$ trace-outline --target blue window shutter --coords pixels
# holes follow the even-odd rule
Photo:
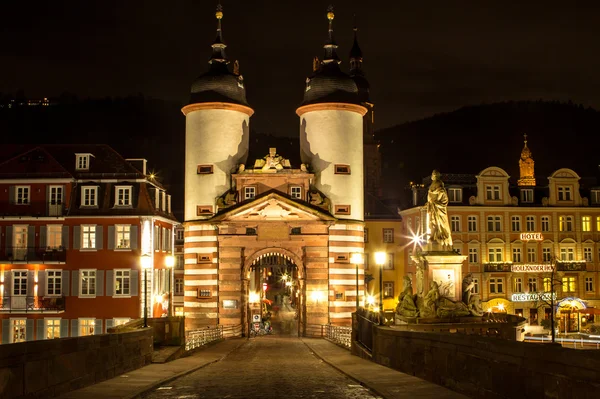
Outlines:
[[[47,272],[43,270],[39,270],[38,273],[38,296],[42,298],[45,294],[46,284],[46,274]]]
[[[33,341],[34,339],[34,319],[27,319],[26,322],[26,341]]]
[[[80,249],[81,245],[81,226],[78,225],[73,227],[73,249]]]
[[[74,270],[76,271],[72,271],[71,278],[72,282],[71,287],[71,296],[79,296],[79,270]]]
[[[139,271],[137,270],[131,270],[130,275],[131,280],[130,281],[130,295],[133,296],[138,296],[139,288]]]
[[[137,249],[138,243],[138,226],[132,225],[130,229],[130,235],[131,249]]]
[[[96,270],[96,296],[103,296],[104,294],[104,271],[100,270]]]
[[[107,249],[112,250],[116,249],[115,248],[115,226],[108,226],[107,248]]]
[[[101,225],[97,225],[96,228],[96,249],[103,249],[103,227],[105,227]]]
[[[3,319],[2,322],[2,344],[8,344],[10,339],[10,320],[8,319]]]
[[[45,329],[45,323],[44,319],[37,319],[37,323],[36,340],[41,340],[46,339],[46,337],[44,333]]]
[[[47,246],[47,226],[40,226],[40,249],[45,250]]]
[[[112,319],[106,319],[105,322],[106,331],[105,329],[105,332],[108,333],[110,332],[108,330],[114,326],[114,320]]]
[[[70,294],[70,286],[69,282],[70,272],[67,270],[62,270],[62,295],[65,296],[69,296]]]
[[[72,319],[71,322],[71,337],[78,337],[79,335],[78,326],[79,328],[79,320],[77,319]]]
[[[33,270],[29,270],[27,273],[27,296],[34,296],[35,292],[34,291],[34,285],[35,281],[34,280],[34,276],[35,272]]]
[[[106,296],[112,296],[115,294],[114,291],[114,271],[109,269],[106,273]]]
[[[9,186],[9,203],[11,204],[15,204],[16,202],[15,186]]]
[[[11,226],[7,226],[6,229],[5,238],[5,242],[6,254],[12,254],[13,252],[12,244],[13,234],[13,227]]]
[[[61,319],[60,322],[60,337],[63,338],[68,337],[69,335],[69,320],[67,319]]]
[[[99,335],[103,333],[102,328],[102,319],[95,319],[94,335]]]
[[[4,274],[4,279],[5,295],[9,295],[8,296],[12,295],[12,284],[11,279],[12,281],[12,275],[11,271],[5,271]]]
[[[68,249],[69,247],[69,226],[63,226],[62,231],[62,240],[61,244],[64,249]]]

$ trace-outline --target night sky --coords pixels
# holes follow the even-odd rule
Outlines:
[[[334,27],[343,69],[347,71],[354,13],[359,27],[359,41],[364,54],[364,67],[371,84],[372,99],[376,106],[377,129],[470,105],[510,100],[560,100],[600,109],[599,2],[592,2],[504,1],[428,1],[335,1]],[[191,82],[206,69],[216,25],[214,14],[216,1],[198,0],[154,1],[89,1],[3,2],[0,53],[0,92],[10,93],[22,88],[28,97],[53,97],[67,91],[84,98],[137,94],[185,103]],[[223,0],[224,13],[223,28],[229,60],[239,60],[246,85],[248,100],[256,112],[250,121],[254,130],[281,135],[298,135],[298,121],[295,110],[302,100],[305,78],[311,73],[313,56],[322,57],[327,31],[326,9],[329,2],[312,0],[297,1]]]

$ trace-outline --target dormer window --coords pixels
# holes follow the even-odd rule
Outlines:
[[[559,186],[558,189],[558,201],[571,201],[572,199],[572,191],[570,186]]]
[[[75,154],[76,156],[76,170],[89,170],[90,162],[90,155],[92,154]]]
[[[252,199],[256,196],[256,187],[252,186],[248,186],[244,187],[244,198],[245,200]]]
[[[533,203],[533,189],[522,189],[521,192],[521,202],[526,203]]]
[[[448,196],[449,202],[454,203],[458,203],[462,202],[462,188],[454,188],[450,187],[452,188],[448,188]]]
[[[486,188],[486,199],[489,200],[499,200],[501,199],[500,192],[500,185],[487,185]]]
[[[132,206],[132,186],[116,186],[115,195],[115,206],[119,207],[123,206],[127,207],[128,206]]]
[[[591,203],[596,205],[600,204],[600,190],[591,190]]]
[[[98,186],[82,186],[81,205],[83,207],[97,207],[98,205],[97,199],[98,199]]]

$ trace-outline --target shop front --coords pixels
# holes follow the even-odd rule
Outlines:
[[[585,311],[587,307],[585,303],[581,299],[572,297],[568,297],[563,299],[557,303],[557,312],[559,319],[558,327],[560,333],[573,333],[580,332],[582,327],[582,316],[585,323]]]

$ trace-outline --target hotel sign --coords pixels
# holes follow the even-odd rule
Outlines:
[[[556,300],[556,293],[521,293],[517,294],[512,294],[511,300],[514,302],[519,302],[540,301],[549,301],[552,299]]]
[[[514,264],[510,266],[512,272],[519,272],[523,273],[528,272],[540,272],[544,273],[553,271],[553,264]]]
[[[543,241],[544,239],[542,233],[536,232],[526,232],[520,234],[520,240],[525,241]]]

